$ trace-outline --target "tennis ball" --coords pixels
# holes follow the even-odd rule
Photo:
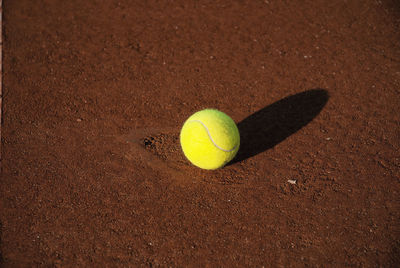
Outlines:
[[[203,169],[214,170],[222,167],[234,158],[239,148],[240,142],[240,138],[239,131],[234,121],[229,116],[222,112],[214,109],[205,109],[194,114],[187,119],[182,128],[180,135],[180,143],[185,156],[194,165]]]

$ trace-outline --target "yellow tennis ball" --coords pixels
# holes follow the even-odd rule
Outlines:
[[[203,169],[214,170],[222,167],[234,158],[239,148],[240,142],[240,138],[239,131],[234,121],[229,116],[222,112],[214,109],[205,109],[194,114],[187,119],[182,128],[180,135],[180,143],[185,156],[194,165]]]

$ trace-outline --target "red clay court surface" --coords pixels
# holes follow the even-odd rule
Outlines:
[[[3,5],[3,75],[2,174],[0,183],[1,265],[5,267],[112,267],[116,266],[183,267],[398,267],[400,251],[400,134],[399,130],[400,84],[400,7],[397,1],[354,0],[350,1],[184,1],[78,1],[50,0],[46,1],[4,0]],[[204,108],[216,108],[230,115],[238,124],[242,140],[240,152],[234,161],[218,171],[202,171],[185,160],[179,145],[179,131],[184,121],[193,113]]]

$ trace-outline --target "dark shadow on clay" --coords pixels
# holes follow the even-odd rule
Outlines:
[[[329,99],[329,95],[327,91],[322,89],[312,89],[285,98],[265,107],[246,118],[238,124],[241,140],[240,148],[237,155],[229,165],[242,161],[265,151],[273,147],[286,139],[286,138],[295,133],[314,119],[321,111]]]

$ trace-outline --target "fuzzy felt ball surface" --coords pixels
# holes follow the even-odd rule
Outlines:
[[[194,114],[187,119],[182,128],[180,135],[180,141],[182,149],[187,159],[194,165],[203,169],[214,170],[222,167],[234,158],[239,148],[240,142],[240,138],[239,131],[234,121],[229,116],[222,112],[214,109],[205,109]]]

